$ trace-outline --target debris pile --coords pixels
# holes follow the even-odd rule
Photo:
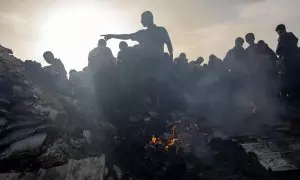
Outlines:
[[[32,61],[22,61],[14,57],[10,51],[1,46],[0,57],[0,153],[1,151],[0,160],[1,172],[5,172],[12,169],[19,170],[28,170],[42,167],[47,168],[60,164],[66,163],[69,157],[77,158],[87,156],[87,152],[81,153],[81,149],[91,144],[96,139],[99,148],[106,140],[104,134],[109,131],[114,131],[113,126],[106,122],[97,122],[93,116],[89,116],[83,111],[83,107],[80,102],[63,93],[57,91],[48,87],[52,86],[51,79],[47,79],[48,75],[41,67],[39,63]],[[100,139],[94,136],[102,137]]]

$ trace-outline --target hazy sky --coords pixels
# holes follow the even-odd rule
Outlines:
[[[232,47],[234,39],[238,36],[244,36],[248,31],[256,34],[257,40],[264,39],[272,48],[276,47],[278,37],[274,30],[277,24],[282,23],[286,24],[289,30],[300,36],[300,0],[0,0],[0,44],[13,49],[16,56],[25,60],[29,59],[38,61],[44,64],[41,54],[46,50],[50,50],[65,63],[67,70],[74,68],[79,70],[86,66],[88,53],[95,46],[101,34],[110,33],[130,33],[141,29],[140,18],[141,13],[146,10],[151,10],[154,15],[156,24],[167,28],[173,43],[175,56],[185,51],[190,61],[202,55],[206,60],[211,53],[223,58],[228,49]],[[116,55],[118,49],[118,40],[110,40],[108,45]]]

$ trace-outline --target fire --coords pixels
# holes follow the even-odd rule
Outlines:
[[[160,138],[159,137],[155,137],[153,134],[150,142],[150,143],[154,145],[161,144],[162,144],[162,142]]]
[[[162,145],[164,146],[166,151],[168,151],[170,147],[174,146],[174,144],[179,140],[177,139],[176,138],[176,134],[175,129],[176,131],[176,126],[173,126],[172,131],[172,135],[171,139],[168,139],[164,141],[160,139],[162,138],[157,137],[156,138],[153,134],[151,140],[150,139],[150,144],[155,145]]]

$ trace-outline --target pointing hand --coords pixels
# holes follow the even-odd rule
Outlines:
[[[107,35],[102,35],[106,41],[107,41],[112,38],[112,35],[110,34],[105,34]]]

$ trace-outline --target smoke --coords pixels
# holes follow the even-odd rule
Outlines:
[[[117,64],[116,69],[113,68],[107,71],[116,71],[116,73],[102,74],[98,76],[96,83],[97,100],[108,118],[106,119],[118,119],[111,116],[118,114],[116,110],[127,113],[118,113],[122,116],[126,114],[130,117],[144,112],[153,111],[166,114],[180,111],[189,116],[195,117],[209,123],[212,127],[230,136],[251,135],[268,132],[267,129],[279,122],[279,116],[282,108],[277,95],[279,91],[276,70],[270,63],[265,64],[261,62],[272,62],[272,60],[268,58],[257,56],[257,60],[252,59],[247,63],[243,63],[243,60],[233,60],[225,61],[217,60],[213,63],[209,63],[208,67],[199,66],[191,63],[176,61],[173,63],[166,60],[164,63],[150,58],[144,61],[138,61],[139,57],[133,61]]]
[[[223,68],[215,68],[211,68],[205,69],[206,73],[204,73],[190,94],[185,94],[186,100],[189,107],[196,114],[200,117],[204,117],[212,126],[230,136],[251,135],[266,132],[266,128],[276,124],[279,122],[279,114],[282,108],[276,95],[279,91],[277,83],[270,73],[265,73],[268,69],[262,69],[254,74],[250,74],[241,67],[236,68],[237,71],[231,72]]]

